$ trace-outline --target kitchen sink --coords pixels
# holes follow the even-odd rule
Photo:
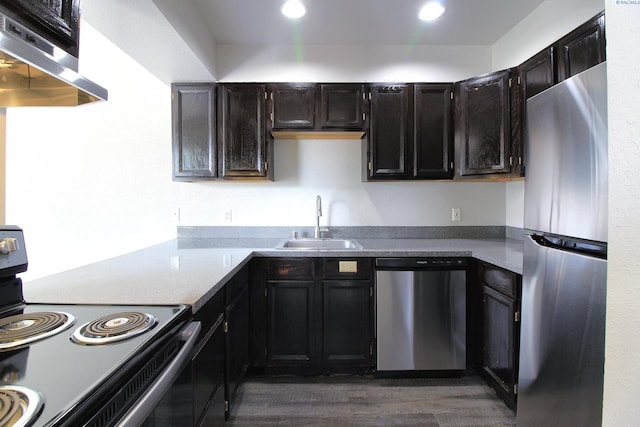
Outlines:
[[[351,239],[315,238],[296,238],[285,241],[276,247],[276,249],[293,250],[360,250],[364,248],[355,240]]]

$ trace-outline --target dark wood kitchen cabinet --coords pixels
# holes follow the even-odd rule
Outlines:
[[[270,164],[272,163],[271,122],[266,119],[267,89],[267,84],[235,83],[218,85],[218,142],[219,176],[226,179],[241,178],[273,179],[273,173]]]
[[[319,128],[329,130],[343,129],[346,130],[364,130],[366,127],[366,122],[365,85],[356,83],[323,83],[319,85],[320,94],[319,111]]]
[[[79,33],[80,11],[80,0],[13,0],[1,2],[0,9],[12,18],[36,32],[74,57],[79,58]]]
[[[480,262],[478,272],[478,278],[479,290],[482,296],[481,321],[481,340],[480,369],[481,373],[488,383],[496,392],[511,408],[515,408],[517,401],[517,391],[520,331],[521,276],[515,273],[500,268],[487,263]]]
[[[193,426],[202,426],[217,425],[223,423],[225,419],[225,346],[224,317],[225,303],[224,292],[220,291],[195,314],[195,320],[201,322],[202,328],[194,351],[191,374],[193,387],[192,402],[194,415]]]
[[[512,106],[511,127],[512,131],[511,158],[512,175],[525,176],[526,152],[525,145],[526,137],[525,133],[526,127],[526,100],[551,87],[557,82],[556,57],[556,47],[552,45],[546,48],[521,64],[517,68],[517,76],[512,76],[512,81],[518,82],[512,88]]]
[[[269,85],[270,97],[272,104],[272,126],[274,130],[344,131],[366,130],[366,116],[365,85],[354,83],[278,83]]]
[[[263,280],[252,280],[252,285],[258,289],[251,291],[251,318],[252,362],[254,366],[265,367],[269,372],[306,375],[329,373],[343,373],[364,372],[372,370],[372,278],[371,261],[366,259],[274,258],[264,260],[253,266],[253,272]],[[340,271],[341,265],[350,271]]]
[[[245,267],[226,283],[195,315],[195,320],[200,322],[202,326],[194,352],[191,374],[193,386],[192,402],[194,411],[194,426],[220,425],[228,418],[236,397],[237,389],[245,374],[248,366],[248,336],[249,302],[248,294],[249,282],[249,270]]]
[[[257,320],[266,324],[266,364],[270,367],[279,367],[285,366],[309,369],[318,364],[318,356],[316,343],[319,318],[316,293],[314,259],[309,258],[266,260],[266,285],[265,289],[266,309],[266,319]]]
[[[562,81],[606,60],[605,17],[603,11],[568,34],[560,39],[557,43],[558,55],[558,81]]]
[[[322,344],[322,365],[331,372],[349,371],[355,368],[369,369],[373,364],[373,348],[372,341],[373,319],[373,296],[372,265],[368,259],[347,259],[325,258],[322,262]]]
[[[215,84],[204,83],[200,84],[181,83],[171,85],[172,112],[173,180],[217,179],[217,156],[216,133]]]
[[[413,135],[412,142],[413,166],[412,170],[413,178],[424,179],[449,179],[453,177],[453,127],[452,112],[453,84],[437,84],[417,84],[413,86]]]
[[[523,99],[526,100],[551,87],[557,83],[556,58],[555,59],[556,50],[555,46],[549,46],[524,62],[518,66],[518,70],[521,81],[521,87],[523,95]]]
[[[407,179],[411,177],[410,166],[411,132],[410,114],[412,110],[411,84],[369,84],[370,96],[370,124],[368,138],[368,159],[365,178],[369,180],[384,179]]]
[[[225,341],[225,419],[228,419],[240,384],[247,370],[249,357],[248,337],[249,321],[249,293],[248,289],[249,277],[248,269],[244,268],[225,285],[225,321],[224,325]]]
[[[456,127],[455,134],[456,156],[456,178],[477,177],[500,174],[508,174],[510,170],[509,158],[510,154],[511,135],[510,120],[511,116],[510,93],[510,70],[504,70],[487,74],[456,83],[456,100],[455,115]]]
[[[305,129],[309,130],[315,127],[316,84],[312,83],[279,83],[270,85],[270,96],[272,103],[272,108],[271,117],[273,129]]]

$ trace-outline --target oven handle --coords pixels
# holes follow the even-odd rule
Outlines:
[[[201,328],[201,322],[190,322],[180,333],[180,339],[185,342],[181,349],[175,357],[145,393],[138,401],[124,416],[116,425],[120,427],[127,427],[140,426],[152,412],[176,379],[188,362],[190,358]]]

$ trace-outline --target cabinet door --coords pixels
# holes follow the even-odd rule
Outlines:
[[[524,133],[526,125],[526,100],[553,86],[557,82],[556,61],[556,50],[554,46],[549,46],[520,65],[517,69],[517,86],[512,88],[512,108],[511,125],[512,131],[511,162],[512,175],[525,176],[525,157],[526,151]]]
[[[219,142],[220,175],[224,178],[253,178],[267,177],[267,141],[268,135],[267,122],[265,118],[266,104],[266,85],[258,84],[224,84],[219,86],[219,118],[218,122]]]
[[[410,94],[410,86],[406,84],[389,85],[385,84],[371,84],[370,89],[371,100],[370,105],[369,159],[368,170],[368,177],[372,179],[399,178],[407,178],[411,176],[409,168],[411,164],[410,153],[410,132],[411,126],[409,122],[410,106],[411,99]]]
[[[273,105],[272,118],[272,125],[273,129],[313,129],[315,124],[314,119],[316,96],[316,84],[296,84],[283,83],[271,85],[271,93]]]
[[[515,327],[518,308],[515,300],[504,295],[487,286],[484,286],[483,295],[484,328],[483,337],[483,353],[484,357],[483,364],[483,370],[493,379],[495,384],[502,388],[502,395],[506,397],[508,402],[511,406],[515,406],[515,385],[517,381],[517,333],[518,329]]]
[[[4,1],[0,9],[4,9],[17,20],[28,25],[46,38],[73,56],[77,58],[79,53],[79,34],[80,0],[14,0],[10,1]]]
[[[217,162],[215,133],[215,84],[172,84],[172,124],[173,176],[174,180],[208,179],[217,178]]]
[[[605,35],[605,22],[604,11],[589,21],[585,23],[558,41],[558,60],[559,64],[558,73],[558,80],[562,81],[606,60]]]
[[[331,366],[341,367],[372,367],[372,341],[371,337],[372,325],[372,285],[370,281],[344,281],[328,280],[322,282],[323,302],[323,331],[322,338],[323,364],[331,370]]]
[[[457,128],[455,137],[458,160],[457,169],[457,175],[462,177],[466,176],[496,174],[509,172],[508,153],[509,149],[510,127],[509,76],[509,69],[470,79],[457,84],[456,109]]]
[[[524,62],[518,68],[522,84],[521,86],[523,97],[526,100],[551,87],[557,82],[556,69],[555,50],[554,46],[550,46]]]
[[[268,366],[294,366],[298,367],[311,366],[317,362],[317,328],[315,324],[318,318],[317,307],[317,298],[314,294],[316,288],[313,281],[267,281],[267,362]]]
[[[219,317],[205,337],[206,342],[198,347],[197,352],[192,361],[193,377],[193,406],[196,425],[210,425],[214,421],[224,421],[225,412],[224,408],[225,394],[224,380],[225,372],[225,347],[224,316],[221,312]]]
[[[365,89],[363,84],[320,84],[320,128],[327,128],[352,129],[363,129],[365,125],[364,96]]]
[[[225,383],[225,398],[228,403],[225,409],[225,419],[229,419],[229,414],[234,401],[237,389],[248,365],[248,346],[249,342],[248,327],[249,322],[248,318],[249,314],[248,301],[248,288],[247,283],[231,303],[227,305],[225,312],[225,325],[226,337],[225,348],[226,352],[225,363],[226,368]]]
[[[414,165],[413,169],[415,178],[447,179],[453,177],[453,145],[452,118],[452,104],[453,84],[418,84],[413,87],[414,105],[414,120],[413,151]]]

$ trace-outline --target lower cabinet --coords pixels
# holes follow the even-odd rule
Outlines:
[[[248,320],[249,312],[248,289],[248,271],[243,268],[225,287],[225,295],[226,303],[224,317],[225,347],[225,419],[229,420],[229,415],[240,384],[248,367]]]
[[[224,297],[223,293],[219,292],[195,316],[202,324],[201,336],[195,350],[192,360],[192,373],[194,420],[194,426],[200,426],[216,425],[225,422],[225,388],[224,384],[225,366]]]
[[[322,364],[327,367],[337,369],[355,367],[366,367],[371,365],[372,346],[371,337],[371,309],[372,305],[371,282],[367,280],[350,281],[346,280],[323,280],[322,285],[322,317],[323,321],[322,346]]]
[[[479,359],[481,373],[488,383],[505,402],[512,408],[516,408],[517,398],[518,364],[519,358],[521,276],[517,274],[486,263],[480,263],[478,273],[479,291],[482,297],[480,331],[481,336],[480,355]]]
[[[196,314],[196,319],[202,323],[202,330],[191,362],[192,370],[194,421],[195,426],[221,425],[229,416],[236,394],[237,389],[246,371],[248,364],[248,288],[248,269],[243,269],[233,278],[202,308]]]
[[[254,365],[276,373],[312,374],[369,371],[373,369],[372,346],[373,315],[372,306],[373,273],[371,260],[364,258],[347,259],[327,258],[276,258],[262,260],[254,271],[261,279],[252,281],[252,286],[259,287],[258,291],[252,290],[251,331],[253,354],[251,358]],[[259,351],[262,345],[265,352]]]

